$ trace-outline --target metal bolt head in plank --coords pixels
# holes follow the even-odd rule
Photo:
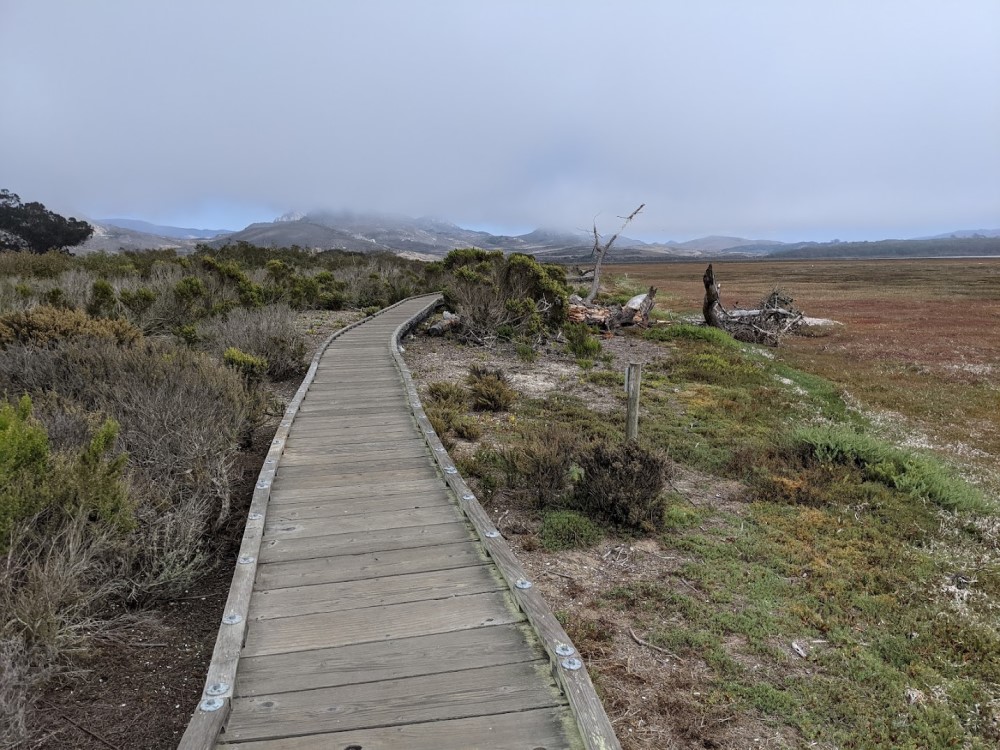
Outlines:
[[[248,515],[248,520],[253,521],[263,520],[263,514],[257,512],[253,512]]]
[[[272,445],[276,445],[275,446],[279,445],[283,442],[281,438],[277,438],[272,441]]]
[[[445,468],[445,473],[451,475],[457,474],[458,473],[458,469],[452,466],[450,466]]]
[[[582,668],[583,664],[581,660],[577,658],[568,658],[560,661],[561,666],[566,669],[572,671],[578,670]]]
[[[575,653],[574,647],[570,645],[561,643],[556,645],[555,650],[556,654],[560,656],[566,657],[571,656]]]
[[[500,534],[498,530],[489,530],[485,532],[485,536],[489,538],[496,538],[500,536]]]
[[[226,614],[222,619],[223,623],[227,625],[235,625],[240,623],[243,619],[241,615],[236,613]]]
[[[219,710],[225,705],[225,701],[221,698],[217,697],[205,698],[200,702],[199,707],[203,712],[213,712]]]
[[[475,496],[471,493],[466,493],[462,495],[462,499],[466,501],[471,501],[475,499]]]
[[[244,565],[252,563],[257,559],[251,555],[241,555],[238,559],[238,564]]]
[[[257,489],[265,489],[269,486],[269,482],[266,480],[261,480],[256,484]]]
[[[209,696],[222,696],[230,690],[230,685],[224,682],[220,682],[209,685],[206,689],[205,693]]]
[[[525,590],[529,589],[533,586],[532,582],[526,579],[516,579],[515,586],[519,589]]]

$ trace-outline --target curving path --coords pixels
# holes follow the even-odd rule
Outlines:
[[[438,296],[410,299],[336,335],[315,361],[279,429],[259,481],[203,697],[181,742],[181,750],[386,750],[393,747],[408,750],[546,750],[618,748],[617,740],[571,644],[450,462],[426,419],[395,343],[399,335],[434,309]]]

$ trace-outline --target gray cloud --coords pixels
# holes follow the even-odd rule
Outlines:
[[[349,208],[435,214],[466,225],[586,227],[594,216],[609,227],[641,201],[649,206],[630,234],[663,239],[725,233],[786,239],[903,236],[1000,224],[1000,5],[994,1],[762,2],[429,2],[187,2],[0,0],[0,185],[61,210],[95,216],[125,215],[186,224],[241,224],[296,208]]]

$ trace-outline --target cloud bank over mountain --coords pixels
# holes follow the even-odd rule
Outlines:
[[[991,0],[946,3],[894,0],[821,4],[779,0],[756,2],[519,3],[301,2],[277,4],[254,0],[162,3],[5,0],[0,6],[0,185],[68,214],[139,217],[163,225],[240,227],[293,210],[335,209],[441,216],[460,225],[516,234],[541,225],[586,230],[594,218],[609,233],[641,201],[648,207],[629,232],[644,240],[679,240],[711,234],[796,240],[929,236],[959,227],[1000,226],[1000,5]]]

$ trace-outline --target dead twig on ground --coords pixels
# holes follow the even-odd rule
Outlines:
[[[39,701],[48,706],[57,716],[104,745],[112,750],[120,750],[122,749],[105,738],[80,724],[63,713],[54,705],[46,701]]]
[[[652,644],[642,639],[630,627],[628,630],[630,636],[636,643],[680,661],[680,658],[675,654],[665,649]]]

